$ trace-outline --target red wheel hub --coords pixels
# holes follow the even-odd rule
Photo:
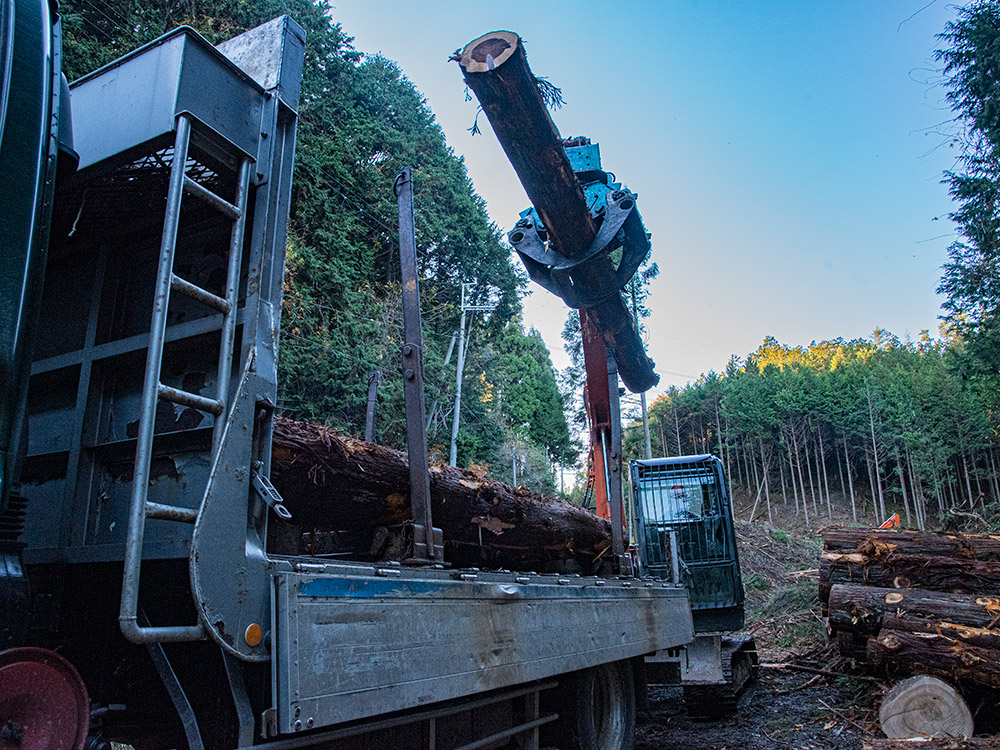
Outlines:
[[[89,727],[89,701],[85,686],[78,673],[70,663],[54,652],[40,648],[16,648],[0,652],[0,750],[83,750]]]

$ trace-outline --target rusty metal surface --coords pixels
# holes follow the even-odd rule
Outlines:
[[[412,172],[408,166],[396,176],[395,185],[398,201],[401,275],[405,343],[402,348],[407,445],[410,485],[410,499],[412,518],[417,535],[414,540],[414,558],[422,560],[441,560],[444,550],[437,545],[431,510],[428,453],[424,396],[423,353],[419,286],[415,237]]]
[[[90,706],[86,688],[75,668],[61,656],[46,649],[30,647],[10,649],[0,653],[0,746],[28,750],[83,750],[90,723]]]
[[[417,571],[392,567],[313,565],[295,572],[282,572],[274,575],[275,617],[274,621],[278,730],[293,732],[349,720],[455,698],[645,654],[686,643],[692,638],[689,604],[683,588],[650,581],[465,572],[428,570]]]

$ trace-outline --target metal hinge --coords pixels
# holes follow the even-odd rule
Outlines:
[[[289,520],[293,517],[290,512],[284,504],[282,497],[267,477],[260,473],[261,463],[256,461],[254,468],[252,482],[253,487],[268,506],[272,508],[279,517],[285,520]]]

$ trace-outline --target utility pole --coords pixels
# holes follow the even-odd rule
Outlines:
[[[467,348],[466,313],[479,311],[484,312],[492,311],[495,307],[494,305],[476,305],[466,302],[466,288],[473,284],[463,283],[462,288],[460,325],[459,332],[459,343],[456,380],[456,390],[449,460],[449,466],[457,466],[457,439],[459,430],[462,382]],[[471,318],[468,325],[471,333]]]
[[[447,367],[451,358],[459,332],[455,331],[452,335],[447,351],[446,357],[444,361],[444,367]],[[435,399],[432,404],[430,411],[427,417],[426,430],[429,434],[439,403],[438,399]]]
[[[376,403],[378,386],[381,378],[381,373],[378,369],[369,374],[369,385],[368,402],[366,410],[365,442],[375,443],[375,429]]]

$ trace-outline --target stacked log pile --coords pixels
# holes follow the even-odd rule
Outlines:
[[[405,523],[410,517],[408,459],[404,452],[342,436],[322,426],[275,416],[270,479],[283,497],[296,530],[311,540],[337,536],[360,541],[364,552],[375,559],[385,559],[387,530]],[[610,523],[564,501],[535,494],[522,487],[513,487],[458,468],[434,465],[430,467],[431,502],[434,524],[444,532],[446,561],[457,566],[538,570],[555,561],[571,560],[587,569],[602,558],[610,546]]]
[[[974,688],[1000,689],[1000,536],[856,529],[830,529],[825,532],[818,593],[831,637],[836,640],[841,652],[897,674],[928,674]]]

